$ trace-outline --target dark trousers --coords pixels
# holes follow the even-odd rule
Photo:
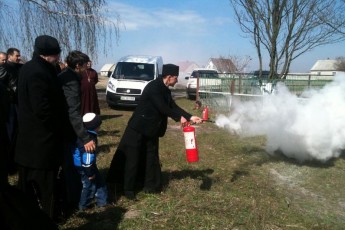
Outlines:
[[[33,200],[49,217],[54,218],[54,211],[55,193],[57,178],[57,169],[38,169],[28,168],[23,166],[19,166],[18,174],[19,174],[18,184],[19,188]]]
[[[75,146],[76,140],[72,139],[68,141],[65,141],[64,146],[64,156],[62,164],[61,182],[62,192],[62,199],[64,202],[65,207],[64,208],[67,213],[72,212],[78,208],[82,186],[80,176],[74,165],[73,160],[73,154],[75,150],[76,144]]]
[[[114,156],[109,169],[106,182],[111,183],[123,184],[123,189],[126,191],[135,191],[136,185],[141,184],[146,188],[152,190],[161,190],[161,170],[158,151],[159,147],[159,137],[148,138],[129,127],[127,127]]]
[[[107,193],[107,189],[104,181],[96,165],[93,165],[95,174],[95,178],[91,180],[90,180],[88,175],[86,174],[84,169],[81,167],[77,167],[77,170],[81,177],[81,181],[83,186],[81,192],[79,206],[79,210],[84,210],[88,208],[91,204],[94,198],[96,198],[96,203],[98,207],[102,207],[106,205],[108,197]]]

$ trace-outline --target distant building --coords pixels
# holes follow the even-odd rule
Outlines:
[[[195,68],[199,68],[199,65],[194,62],[188,61],[183,61],[176,64],[179,66],[179,76],[183,78],[190,75]]]
[[[236,67],[233,63],[231,59],[221,58],[210,58],[207,65],[206,66],[207,69],[213,69],[217,70],[218,73],[232,73],[237,72],[237,68]]]
[[[326,75],[335,76],[337,72],[344,72],[342,71],[338,71],[336,67],[337,60],[318,60],[312,67],[310,71],[311,74],[314,75]]]
[[[112,64],[107,64],[103,65],[103,66],[100,71],[100,75],[103,77],[109,77],[111,72],[114,70],[116,65],[111,63]]]

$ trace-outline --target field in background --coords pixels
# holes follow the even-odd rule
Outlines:
[[[183,135],[178,123],[169,120],[167,134],[160,142],[160,155],[162,166],[164,182],[164,190],[162,194],[151,195],[140,192],[138,196],[138,201],[131,201],[121,198],[115,205],[101,209],[95,209],[82,213],[75,213],[60,229],[206,229],[344,229],[345,223],[345,159],[342,157],[323,164],[317,162],[299,163],[279,155],[271,156],[264,151],[265,145],[265,137],[242,138],[218,128],[212,123],[206,123],[196,126],[200,162],[190,164],[186,162]],[[100,100],[103,124],[100,131],[98,165],[103,175],[105,175],[128,120],[132,113],[132,110],[115,110],[108,108],[104,100]],[[201,115],[201,111],[194,111],[194,102],[183,98],[179,98],[175,101],[186,110],[197,115]],[[103,93],[106,79],[102,79],[98,86]],[[215,114],[210,110],[211,119]]]

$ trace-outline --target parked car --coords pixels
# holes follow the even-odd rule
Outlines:
[[[191,99],[196,97],[197,83],[197,79],[206,78],[210,79],[209,83],[216,84],[220,84],[220,81],[215,82],[211,79],[217,79],[219,78],[218,73],[216,70],[209,69],[197,68],[198,69],[194,69],[192,73],[189,77],[185,77],[186,80],[188,80],[186,86],[186,95],[188,99]]]

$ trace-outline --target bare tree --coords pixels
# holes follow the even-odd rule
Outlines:
[[[230,63],[232,63],[232,67],[231,72],[233,72],[244,73],[244,72],[249,65],[250,61],[251,61],[251,57],[249,56],[243,56],[243,57],[235,55],[229,55],[226,59],[230,60]],[[225,57],[220,56],[221,59],[225,59]]]
[[[219,58],[211,58],[211,60],[215,66],[218,72],[225,73],[233,73],[237,72],[236,66],[234,64],[231,59],[227,58],[223,56],[219,56]]]
[[[345,71],[345,57],[337,57],[336,60],[335,67],[337,71]]]
[[[119,38],[119,30],[120,18],[118,14],[112,15],[113,21],[109,20],[106,16],[107,15],[106,0],[80,0],[76,1],[68,0],[20,0],[9,2],[10,1],[0,0],[0,28],[1,32],[0,41],[0,45],[5,47],[14,46],[19,47],[23,51],[31,54],[33,47],[33,41],[38,35],[47,34],[56,37],[59,41],[62,47],[63,52],[65,53],[73,49],[81,50],[91,56],[93,60],[97,60],[99,48],[103,48],[104,55],[109,50],[109,46],[116,44]]]
[[[16,15],[14,11],[11,6],[7,5],[4,0],[0,0],[0,32],[0,47],[5,47],[0,49],[0,51],[5,52],[6,52],[7,48],[11,47],[18,44],[17,37],[19,30],[18,26],[13,23],[17,20],[18,20]]]
[[[260,71],[262,71],[262,50],[266,50],[270,59],[269,67],[270,71],[270,79],[274,78],[279,69],[279,77],[284,77],[288,72],[293,60],[316,47],[324,45],[338,42],[345,39],[342,32],[345,25],[345,17],[343,13],[345,6],[344,1],[334,0],[230,0],[234,10],[236,18],[243,32],[250,35],[257,50],[259,62]]]

